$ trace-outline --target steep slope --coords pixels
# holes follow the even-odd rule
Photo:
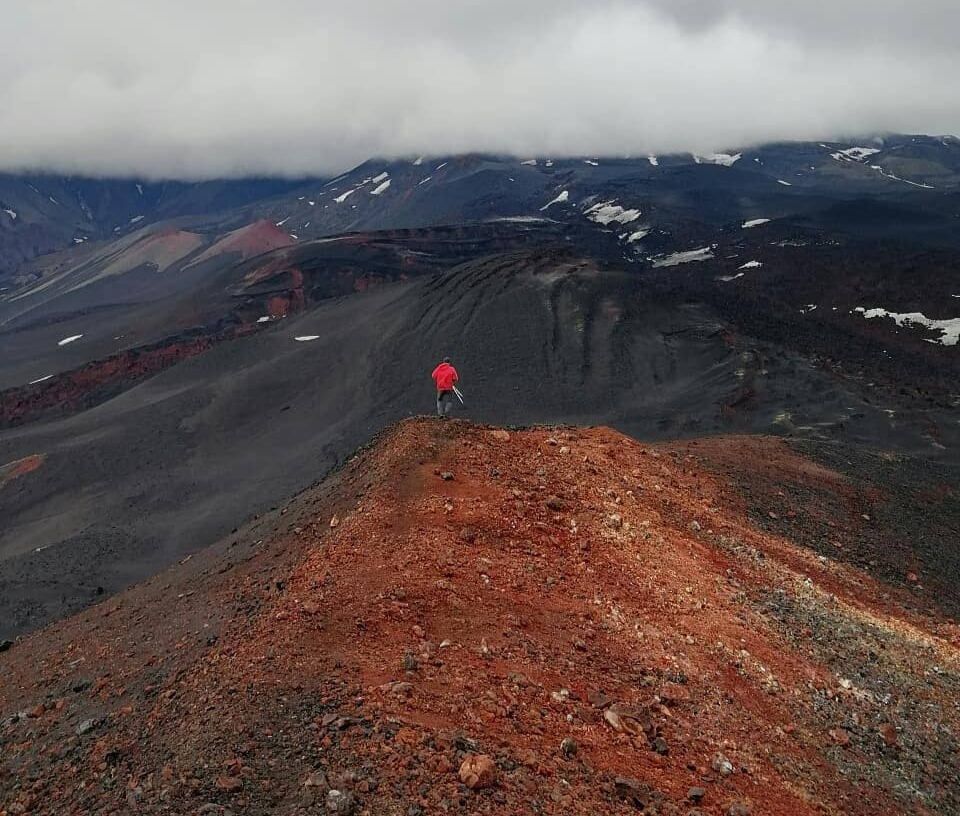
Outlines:
[[[197,311],[225,305],[229,319],[220,329],[177,335],[160,345],[130,349],[39,382],[0,393],[2,466],[40,456],[44,465],[0,488],[0,636],[26,631],[142,579],[229,531],[246,511],[262,512],[305,485],[387,424],[433,408],[429,372],[442,354],[452,354],[464,377],[465,416],[497,424],[567,421],[608,424],[639,438],[660,439],[738,431],[786,435],[950,462],[958,441],[956,347],[930,341],[930,330],[855,313],[855,306],[930,311],[940,268],[921,258],[898,279],[888,258],[854,254],[823,241],[805,246],[772,246],[785,234],[779,225],[734,230],[712,260],[638,271],[602,260],[606,234],[586,227],[500,222],[478,226],[356,235],[291,246],[202,278],[204,287],[178,301]],[[22,383],[51,372],[31,368],[31,344],[46,343],[52,355],[82,351],[86,338],[59,348],[63,327],[54,323],[0,336],[6,348],[23,351]],[[933,463],[920,462],[921,483],[957,477]],[[732,281],[722,280],[759,251],[766,265]],[[144,324],[165,314],[156,303],[143,306]],[[851,287],[836,279],[831,271],[845,262]],[[92,332],[111,328],[102,313],[91,320]]]
[[[733,438],[650,447],[605,429],[558,428],[508,432],[453,422],[414,419],[389,431],[333,477],[146,584],[14,644],[0,655],[0,810],[6,813],[179,812],[227,813],[525,813],[798,814],[953,813],[960,807],[956,696],[960,688],[960,629],[924,597],[935,563],[890,584],[801,547],[757,522],[759,509],[777,505],[786,525],[838,528],[853,548],[873,527],[860,508],[803,503],[817,494],[853,495],[858,482],[795,454],[780,440]],[[730,469],[750,474],[749,486],[729,480]]]

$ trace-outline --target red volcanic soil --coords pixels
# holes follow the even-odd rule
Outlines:
[[[274,222],[267,220],[260,220],[229,233],[209,247],[193,264],[199,263],[212,257],[226,253],[238,253],[245,259],[276,249],[295,244],[296,240]]]
[[[256,331],[256,326],[240,325],[207,333],[183,335],[165,340],[150,346],[129,349],[103,359],[90,362],[37,384],[17,387],[0,392],[0,428],[17,426],[43,417],[67,414],[99,404],[143,379],[203,352],[222,342]]]
[[[958,761],[960,629],[905,585],[892,587],[758,527],[725,468],[764,462],[752,489],[771,488],[766,476],[843,487],[844,478],[799,456],[779,440],[737,438],[648,447],[607,429],[492,430],[463,423],[416,419],[397,425],[326,481],[162,576],[20,641],[0,657],[0,813],[216,813],[765,814],[957,813],[960,806]]]
[[[32,455],[0,466],[0,489],[19,477],[26,475],[36,470],[42,465],[44,457],[40,455]]]

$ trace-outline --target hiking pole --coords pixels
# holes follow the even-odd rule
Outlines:
[[[456,385],[453,385],[453,390],[456,395],[462,404],[464,404],[464,400],[463,395],[457,387]]]

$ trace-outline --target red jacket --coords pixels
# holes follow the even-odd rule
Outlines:
[[[432,377],[436,384],[438,392],[452,390],[453,386],[458,380],[458,375],[454,367],[448,363],[442,363],[433,370]]]

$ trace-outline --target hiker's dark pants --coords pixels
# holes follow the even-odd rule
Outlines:
[[[443,417],[449,414],[453,404],[453,400],[454,396],[452,390],[446,390],[437,392],[437,415]]]

